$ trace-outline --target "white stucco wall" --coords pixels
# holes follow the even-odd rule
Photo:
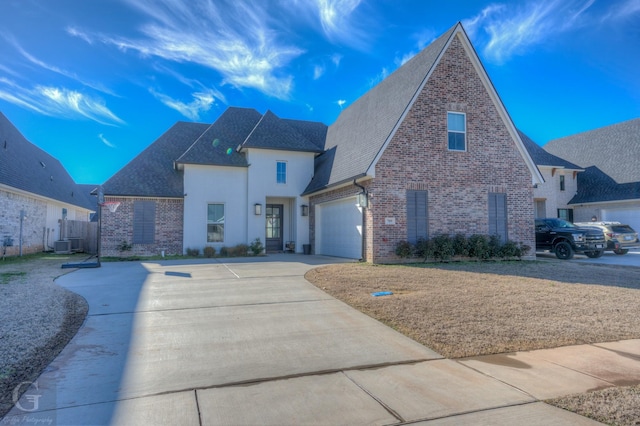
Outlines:
[[[574,179],[573,170],[556,169],[552,177],[552,168],[543,166],[539,166],[540,171],[546,181],[534,189],[534,200],[545,200],[546,208],[546,213],[545,217],[557,217],[557,209],[573,208],[573,206],[569,206],[568,202],[573,198],[577,191],[577,178]],[[560,191],[560,176],[565,175],[565,191]]]
[[[222,246],[231,247],[241,243],[249,243],[246,226],[249,209],[247,202],[247,168],[241,167],[228,167],[193,165],[184,165],[184,190],[186,195],[184,199],[184,249],[191,248],[197,248],[201,250],[208,245],[212,246],[219,250]],[[225,207],[225,220],[224,241],[220,243],[207,243],[207,205],[212,203],[223,203]]]
[[[248,226],[249,239],[254,240],[257,236],[265,244],[265,221],[264,208],[267,203],[285,204],[285,212],[284,235],[285,241],[296,241],[296,252],[302,252],[304,244],[309,244],[309,216],[301,217],[301,206],[304,204],[308,205],[308,198],[300,196],[313,177],[314,165],[314,153],[258,149],[252,148],[247,150],[247,158],[250,165],[248,171],[248,205],[252,208],[257,202],[263,206],[263,213],[259,217],[253,214],[249,215]],[[287,184],[277,184],[276,165],[279,160],[287,163]]]

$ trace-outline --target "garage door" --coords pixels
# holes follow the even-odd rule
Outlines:
[[[316,206],[316,253],[325,255],[358,259],[362,258],[362,212],[357,203],[356,197],[327,203],[323,203]]]
[[[602,209],[602,219],[606,221],[617,221],[630,226],[637,232],[640,232],[640,206],[635,208],[623,209]]]

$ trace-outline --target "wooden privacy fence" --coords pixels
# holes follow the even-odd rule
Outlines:
[[[60,231],[61,240],[70,241],[70,245],[71,251],[80,252],[84,252],[92,254],[97,254],[97,236],[98,224],[95,222],[91,222],[71,220],[61,220]]]

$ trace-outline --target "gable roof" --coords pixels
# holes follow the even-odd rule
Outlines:
[[[571,200],[568,204],[581,204],[628,200],[635,200],[640,199],[640,182],[635,182],[619,184],[596,166],[592,166],[585,169],[583,173],[578,174],[577,179],[578,192]]]
[[[0,112],[0,184],[23,191],[61,202],[90,210],[95,210],[89,195],[84,186],[76,184],[61,163],[55,158],[26,139],[4,114]]]
[[[545,166],[581,171],[584,169],[572,163],[554,155],[546,151],[525,134],[519,130],[517,130],[523,143],[529,154],[537,166]]]
[[[324,141],[326,124],[313,122],[281,119],[269,111],[263,115],[254,109],[234,107],[228,107],[213,124],[178,122],[119,171],[103,184],[104,195],[121,196],[184,197],[184,189],[182,167],[187,164],[240,167],[248,167],[245,153],[238,149],[242,147],[249,148],[277,149],[295,151],[320,152],[319,143]]]
[[[293,120],[286,121],[282,120],[270,111],[267,111],[243,143],[241,148],[256,148],[280,150],[311,152],[322,153],[322,149],[305,137],[296,127],[306,131],[302,124],[297,126]]]
[[[314,177],[303,193],[308,194],[345,183],[364,176],[373,176],[375,164],[413,104],[435,67],[453,39],[459,35],[470,53],[471,58],[528,167],[535,182],[543,182],[542,177],[519,137],[515,127],[486,73],[461,24],[457,23],[429,45],[343,111],[334,123],[329,127],[324,148],[326,152],[317,158]],[[331,151],[331,162],[324,158]]]
[[[178,164],[194,164],[244,167],[248,166],[245,155],[237,151],[238,147],[242,144],[261,119],[263,115],[254,109],[233,107],[229,107],[220,115],[216,121],[207,128],[187,150],[174,158]]]
[[[545,150],[553,154],[566,159],[583,167],[596,166],[603,172],[610,176],[614,181],[620,184],[636,182],[640,182],[640,122],[640,117],[631,120],[597,129],[550,141],[544,146]]]
[[[178,122],[103,184],[104,195],[131,196],[184,197],[182,173],[174,168],[174,160],[187,150],[200,135],[211,126],[201,123]]]

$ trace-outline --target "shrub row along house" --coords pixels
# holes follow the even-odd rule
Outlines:
[[[61,225],[64,220],[89,221],[90,215],[97,207],[95,198],[88,195],[95,186],[76,184],[59,161],[27,140],[1,112],[0,115],[0,254],[9,256],[53,250],[55,241],[61,238]]]
[[[290,248],[300,253],[306,245],[313,253],[382,262],[396,261],[395,248],[398,242],[447,233],[494,235],[534,247],[533,189],[544,181],[461,25],[457,24],[343,111],[331,126],[313,122],[283,119],[268,111],[263,114],[247,108],[229,108],[212,124],[178,122],[103,185],[104,201],[121,203],[114,213],[102,208],[102,255],[121,255],[118,249],[123,243],[132,244],[132,255],[182,254],[189,248],[228,247],[261,239],[269,252]]]

